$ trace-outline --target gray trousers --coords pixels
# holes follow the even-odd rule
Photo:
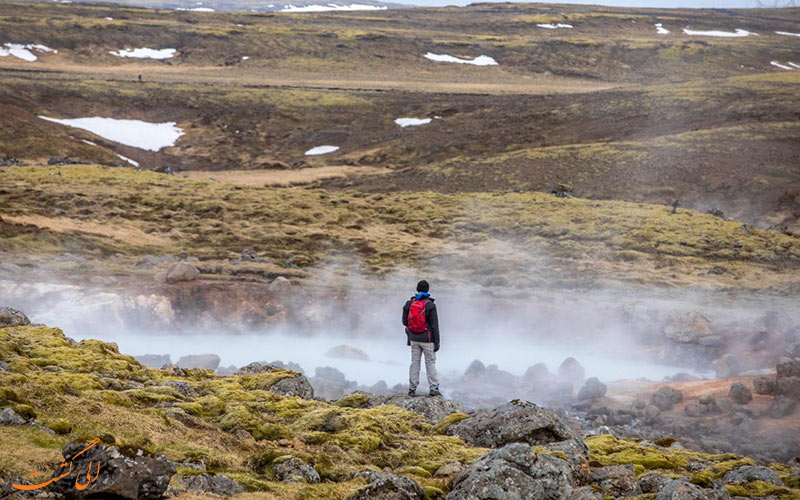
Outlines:
[[[409,373],[409,390],[415,390],[419,384],[420,379],[421,359],[424,353],[427,379],[430,389],[438,389],[439,385],[435,363],[436,359],[436,354],[434,351],[434,344],[421,342],[411,341],[411,363]]]

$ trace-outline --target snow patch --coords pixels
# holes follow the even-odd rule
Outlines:
[[[0,48],[0,57],[13,56],[28,62],[36,61],[39,58],[31,51],[50,52],[54,52],[53,50],[46,46],[38,44],[29,44],[25,45],[21,44],[4,43]]]
[[[565,28],[569,29],[573,28],[573,26],[569,24],[557,23],[558,24],[546,23],[544,24],[537,24],[537,27],[548,29],[556,29]]]
[[[700,36],[725,37],[745,37],[757,34],[741,29],[736,29],[735,32],[717,31],[703,31],[691,30],[687,28],[684,28],[683,31],[685,35]]]
[[[214,12],[214,9],[205,7],[197,7],[195,8],[190,8],[192,9],[186,8],[177,8],[174,10],[183,11],[204,12]]]
[[[246,60],[250,59],[250,56],[242,56],[242,61],[246,61]]]
[[[323,146],[318,146],[308,150],[305,153],[306,156],[320,155],[331,153],[336,151],[340,148],[338,146],[322,145]]]
[[[140,48],[134,49],[122,49],[118,51],[110,51],[109,53],[117,57],[134,58],[143,58],[156,59],[158,60],[171,58],[176,54],[176,49],[170,48],[162,49]]]
[[[662,23],[656,23],[655,25],[658,34],[668,34],[671,32],[663,27]]]
[[[800,65],[797,64],[792,62],[789,62],[788,65],[793,67],[797,69],[800,69]]]
[[[93,146],[97,146],[97,144],[91,141],[85,140],[86,139],[81,139],[83,143]]]
[[[340,5],[331,3],[326,4],[328,5],[308,5],[300,6],[288,5],[283,7],[279,12],[290,12],[294,13],[313,12],[342,11],[382,10],[386,10],[388,6],[379,6],[359,4]]]
[[[781,31],[776,31],[775,33],[780,35],[791,36],[800,37],[800,33],[785,32]]]
[[[479,66],[484,66],[497,65],[498,63],[491,57],[485,55],[481,55],[471,60],[460,58],[445,54],[436,54],[429,52],[423,57],[438,62],[443,62],[465,64],[469,64]]]
[[[410,126],[418,126],[425,125],[431,123],[432,119],[430,118],[397,118],[394,122],[398,125],[403,128]]]
[[[108,21],[113,21],[113,18],[111,17],[105,17],[104,19]]]
[[[39,118],[52,122],[88,131],[106,139],[125,145],[153,151],[157,151],[164,147],[173,146],[179,137],[184,133],[182,129],[175,126],[176,122],[156,123],[151,123],[138,120],[124,120],[109,118],[93,117],[70,119],[56,119],[39,115]]]
[[[139,167],[139,163],[131,159],[119,154],[117,154],[118,157],[123,160],[136,167]]]
[[[781,69],[788,70],[794,70],[794,69],[799,66],[792,64],[794,63],[787,63],[790,65],[785,65],[780,63],[776,61],[771,61],[771,65],[775,66]],[[791,65],[793,66],[788,66]],[[796,67],[791,67],[794,66]]]

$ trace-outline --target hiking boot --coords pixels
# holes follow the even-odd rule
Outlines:
[[[432,388],[434,389],[430,389],[429,396],[434,397],[440,397],[443,395],[442,394],[438,388]]]
[[[416,392],[415,389],[409,389],[408,392],[408,396],[410,397],[414,397],[416,396]]]

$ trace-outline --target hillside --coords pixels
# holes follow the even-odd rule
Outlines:
[[[663,204],[678,198],[686,208],[713,209],[763,228],[781,224],[798,231],[797,120],[800,104],[796,91],[800,70],[790,65],[800,48],[797,26],[800,9],[728,11],[626,9],[557,5],[495,4],[456,9],[410,9],[362,13],[283,14],[174,12],[92,4],[64,5],[7,2],[0,5],[0,26],[7,43],[44,44],[56,52],[39,52],[36,62],[0,57],[0,154],[35,163],[56,156],[106,164],[120,164],[119,153],[146,168],[181,170],[294,170],[321,167],[373,166],[382,170],[343,181],[324,174],[301,174],[297,182],[372,192],[428,190],[449,193],[500,191],[548,191],[559,183],[570,183],[580,197]],[[154,153],[101,139],[94,134],[43,121],[37,115],[60,118],[95,116],[177,123],[186,133],[172,146]],[[175,49],[173,56],[159,60],[116,57],[109,52],[142,48]],[[428,53],[472,59],[483,54],[498,63],[489,67],[437,62],[423,57]],[[400,128],[393,120],[404,117],[429,118],[429,125]],[[339,147],[332,155],[306,156],[304,152],[323,143]],[[743,29],[746,36],[706,36],[706,31],[734,34]]]

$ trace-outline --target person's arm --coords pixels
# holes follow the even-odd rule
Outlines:
[[[432,339],[434,344],[434,351],[438,351],[440,346],[440,337],[438,319],[438,315],[437,310],[435,304],[430,303],[430,311],[427,316],[428,320],[428,325],[432,335]]]
[[[408,325],[408,316],[410,305],[410,301],[407,301],[404,306],[403,308],[402,317],[402,324],[407,327]]]

